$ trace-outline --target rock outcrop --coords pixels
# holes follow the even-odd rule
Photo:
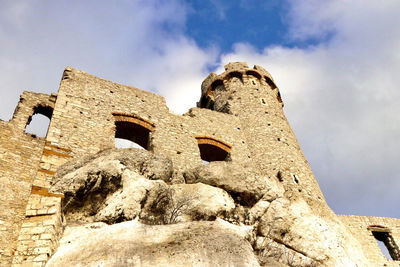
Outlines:
[[[315,200],[303,199],[300,194],[284,191],[278,182],[258,175],[248,166],[236,166],[228,162],[214,162],[184,172],[185,184],[171,184],[174,169],[170,160],[141,149],[116,149],[101,152],[96,155],[72,161],[61,167],[53,180],[51,192],[65,194],[62,207],[68,225],[58,250],[47,266],[61,266],[68,263],[78,266],[95,266],[102,264],[117,266],[133,263],[142,266],[259,266],[355,266],[361,262],[366,262],[359,245],[347,232],[346,228],[329,211],[321,212]]]
[[[48,263],[48,267],[69,266],[171,266],[231,266],[252,267],[259,266],[251,246],[245,239],[244,233],[237,229],[233,229],[218,221],[182,223],[167,225],[144,225],[135,220],[116,224],[110,226],[100,223],[67,228],[58,250]]]

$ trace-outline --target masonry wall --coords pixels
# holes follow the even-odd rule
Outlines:
[[[240,129],[240,123],[238,119],[229,115],[204,109],[194,108],[183,116],[174,114],[169,111],[162,97],[154,94],[131,87],[121,85],[104,80],[77,70],[67,69],[64,74],[61,84],[55,109],[48,133],[47,141],[58,147],[71,150],[70,155],[76,157],[114,147],[115,127],[115,122],[113,114],[123,114],[141,118],[155,126],[151,134],[149,149],[155,153],[164,154],[172,159],[175,167],[181,170],[201,164],[200,154],[196,137],[201,136],[208,136],[227,143],[232,147],[231,160],[245,162],[249,160],[247,147],[244,141],[244,137]],[[177,174],[176,179],[182,178]]]
[[[40,159],[45,142],[44,138],[41,138],[25,133],[25,127],[34,112],[34,108],[40,105],[54,106],[55,96],[26,92],[21,97],[20,101],[15,111],[13,118],[8,122],[0,121],[0,266],[6,266],[10,264],[13,256],[15,253],[17,240],[21,225],[25,216],[25,208],[30,195],[33,179],[38,169]]]
[[[374,265],[372,266],[400,266],[400,261],[389,260],[385,257],[381,251],[375,238],[372,233],[372,230],[382,228],[389,231],[393,238],[395,243],[400,247],[400,219],[380,217],[368,217],[358,216],[340,215],[339,218],[343,221],[346,226],[356,239],[360,242],[367,257]]]

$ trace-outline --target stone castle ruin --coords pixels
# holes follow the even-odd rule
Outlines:
[[[197,106],[181,116],[170,112],[161,96],[135,88],[114,83],[71,68],[65,68],[57,95],[23,92],[11,121],[0,121],[0,266],[360,266],[400,266],[400,219],[337,215],[329,208],[283,112],[283,103],[278,89],[269,73],[260,66],[248,67],[246,63],[228,63],[223,74],[211,73],[201,85],[202,94]],[[50,119],[47,135],[43,138],[24,132],[34,114],[42,114]],[[130,140],[144,148],[116,149],[115,138]],[[385,257],[378,244],[387,249],[389,256]]]

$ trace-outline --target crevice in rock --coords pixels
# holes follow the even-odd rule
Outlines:
[[[306,258],[311,259],[311,260],[319,263],[321,264],[323,263],[319,261],[308,256],[307,253],[301,251],[296,249],[293,247],[285,243],[281,240],[274,238],[272,238],[273,241],[284,246],[288,249],[296,253],[300,254]]]
[[[311,258],[307,256],[307,255],[276,239],[272,239],[267,237],[262,237],[259,239],[260,235],[256,237],[256,241],[252,246],[259,262],[261,266],[284,266],[282,265],[293,267],[309,267],[324,266],[321,262]],[[259,240],[262,240],[262,245]],[[271,263],[271,261],[274,262],[276,263]]]
[[[254,197],[249,194],[237,192],[230,190],[228,190],[222,186],[223,187],[220,187],[216,186],[216,187],[224,190],[231,196],[235,203],[236,204],[244,207],[249,208],[253,207],[257,202],[257,201]]]

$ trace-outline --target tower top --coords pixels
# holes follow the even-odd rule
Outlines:
[[[201,86],[201,96],[200,100],[197,104],[198,107],[207,108],[213,107],[214,100],[214,92],[218,86],[222,86],[229,91],[230,85],[230,81],[234,81],[236,77],[236,80],[240,80],[243,85],[247,85],[252,87],[256,85],[267,86],[271,88],[275,93],[278,100],[283,106],[282,100],[280,96],[279,90],[275,90],[273,89],[278,89],[270,73],[260,66],[256,65],[255,64],[253,68],[249,68],[247,62],[230,62],[224,66],[225,71],[219,75],[213,72],[209,74],[203,82]],[[252,81],[253,78],[257,81]]]
[[[236,76],[251,75],[255,76],[261,80],[265,80],[271,87],[276,88],[276,86],[270,73],[262,67],[255,64],[253,68],[249,68],[247,62],[230,62],[224,66],[225,71],[219,75],[213,72],[209,74],[203,82],[201,87],[202,91],[202,95],[206,94],[212,87],[214,83],[219,83],[232,77],[232,76]]]

